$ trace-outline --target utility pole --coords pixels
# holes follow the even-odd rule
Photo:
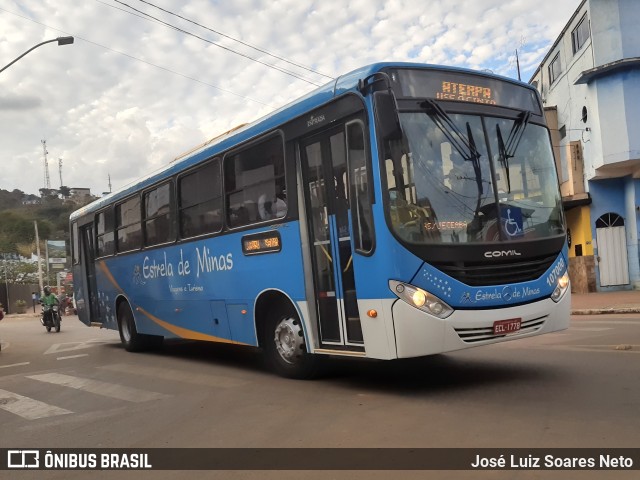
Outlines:
[[[59,168],[60,186],[61,190],[63,186],[62,171],[62,158],[59,158],[58,160]]]
[[[7,267],[7,263],[6,254],[2,254],[4,261],[5,284],[6,294],[6,300],[7,304],[5,307],[5,313],[10,313],[10,304],[9,291],[8,282]]]
[[[48,242],[49,241],[45,240],[45,255],[46,275],[46,281],[47,285],[51,285],[50,277],[49,262]]]
[[[108,174],[108,179],[109,193],[113,192],[112,191],[112,187],[111,183],[110,174]]]
[[[40,294],[42,295],[44,289],[42,271],[40,252],[39,237],[38,232],[37,221],[34,221],[35,231],[36,245],[38,261],[38,274],[39,280]]]
[[[41,140],[42,146],[43,146],[44,166],[44,187],[47,191],[47,195],[48,194],[51,187],[50,184],[50,180],[48,166],[48,160],[47,158],[48,152],[46,148],[46,140]]]

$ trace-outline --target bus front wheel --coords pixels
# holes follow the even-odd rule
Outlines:
[[[307,352],[300,319],[293,309],[286,309],[271,315],[266,325],[265,346],[265,354],[270,365],[275,372],[285,377],[299,379],[310,379],[318,373],[319,361],[318,357]]]

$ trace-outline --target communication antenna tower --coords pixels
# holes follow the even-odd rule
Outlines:
[[[44,188],[48,190],[50,190],[50,180],[48,166],[48,161],[47,157],[48,153],[46,146],[46,140],[41,140],[42,146],[43,146],[44,166]]]
[[[61,189],[64,184],[63,185],[62,172],[62,158],[59,158],[58,160],[59,168],[60,186]]]

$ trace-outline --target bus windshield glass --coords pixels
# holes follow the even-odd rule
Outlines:
[[[414,244],[500,242],[536,239],[564,234],[561,202],[549,134],[545,127],[529,122],[531,112],[523,111],[514,118],[491,117],[489,108],[487,114],[448,113],[434,100],[427,100],[420,104],[423,110],[399,113],[404,138],[387,142],[385,160],[390,223],[392,230],[403,241]]]

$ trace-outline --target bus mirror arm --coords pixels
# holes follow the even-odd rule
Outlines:
[[[362,95],[367,95],[368,91],[373,91],[377,127],[380,137],[385,140],[401,140],[403,136],[399,118],[397,101],[391,85],[391,80],[388,74],[384,72],[378,72],[358,80],[358,89]],[[379,83],[384,83],[383,87],[378,86]]]
[[[379,91],[374,93],[376,123],[380,138],[387,140],[401,140],[403,136],[395,96],[392,91]]]

